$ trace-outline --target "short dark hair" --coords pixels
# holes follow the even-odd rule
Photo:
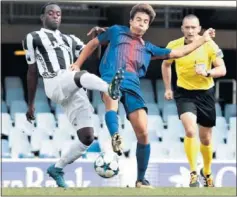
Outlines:
[[[41,7],[41,14],[44,14],[47,6],[52,5],[56,5],[60,7],[58,3],[53,2],[49,2],[45,4]]]
[[[154,10],[151,5],[147,4],[138,4],[134,6],[133,6],[130,12],[130,19],[133,19],[137,12],[143,12],[149,15],[150,19],[149,25],[150,24],[154,21],[154,20],[156,16],[156,14]]]
[[[185,19],[197,19],[199,22],[200,23],[199,19],[196,15],[192,14],[190,14],[186,15],[183,19],[182,23],[183,23]]]

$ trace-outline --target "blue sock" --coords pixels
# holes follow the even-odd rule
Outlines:
[[[118,119],[117,114],[116,112],[111,110],[111,111],[106,112],[105,117],[106,124],[111,136],[113,136],[117,131],[118,133]]]
[[[145,175],[148,165],[150,154],[150,144],[146,144],[146,145],[138,143],[137,144],[136,154],[137,162],[137,180],[143,180],[145,176]]]

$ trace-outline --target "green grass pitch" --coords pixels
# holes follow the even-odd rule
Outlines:
[[[138,196],[139,195],[152,195],[156,196],[163,195],[188,196],[193,195],[202,195],[209,196],[220,195],[218,196],[225,195],[236,196],[236,188],[180,188],[174,188],[168,187],[149,189],[127,188],[115,188],[111,187],[101,188],[95,188],[69,188],[65,190],[61,188],[2,188],[2,195],[7,195],[11,196],[18,195],[24,196],[25,195],[39,195],[43,196],[58,195],[71,196],[90,195],[113,196],[134,195]]]

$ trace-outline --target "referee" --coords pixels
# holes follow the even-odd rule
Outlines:
[[[197,168],[197,157],[199,150],[200,150],[203,157],[204,165],[200,173],[203,179],[205,187],[214,187],[214,184],[211,169],[213,150],[211,142],[212,138],[212,127],[215,126],[216,120],[214,89],[214,82],[213,78],[221,77],[226,75],[226,69],[223,57],[223,53],[215,43],[214,41],[209,41],[187,56],[177,59],[165,60],[162,64],[162,74],[165,86],[165,99],[169,100],[173,99],[173,93],[171,87],[171,64],[175,61],[177,77],[177,88],[174,94],[179,116],[185,129],[184,149],[190,166],[190,187],[199,187]],[[183,20],[181,30],[183,33],[184,37],[172,41],[168,43],[167,48],[173,49],[181,47],[192,42],[200,37],[201,28],[198,17],[194,15],[187,15]],[[198,126],[199,129],[200,145],[195,137]]]

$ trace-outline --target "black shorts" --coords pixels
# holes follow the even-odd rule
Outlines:
[[[197,117],[197,123],[205,127],[212,127],[216,125],[216,115],[215,104],[214,87],[207,90],[188,90],[178,87],[177,88],[174,95],[178,111],[179,117],[184,113],[186,112],[190,112],[194,113]]]

